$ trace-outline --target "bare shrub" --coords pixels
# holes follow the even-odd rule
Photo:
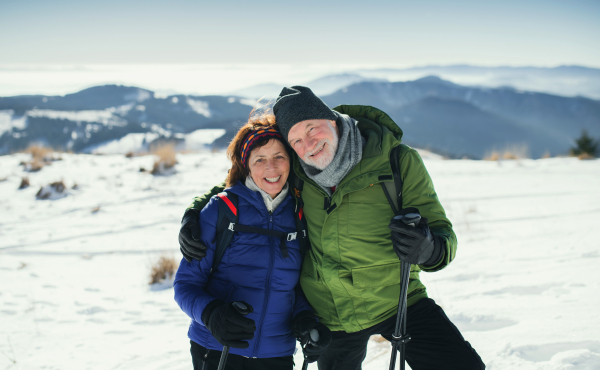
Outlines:
[[[131,151],[130,151],[126,153],[125,156],[127,158],[131,158],[135,156],[135,155],[136,154]]]
[[[24,189],[30,186],[29,178],[27,177],[22,177],[22,179],[18,189]]]
[[[62,180],[60,181],[54,182],[45,186],[41,187],[36,195],[36,198],[41,200],[48,199],[54,199],[62,197],[66,195],[67,188]]]
[[[150,174],[157,175],[165,175],[169,174],[174,171],[173,167],[177,164],[176,156],[176,152],[173,144],[166,144],[161,146],[157,146],[152,152],[157,158],[154,163],[153,168]]]
[[[550,158],[551,156],[551,155],[549,151],[546,151],[541,158],[544,159]]]
[[[161,283],[172,278],[175,274],[178,267],[178,265],[174,258],[169,256],[163,255],[158,260],[158,261],[151,266],[150,279],[149,284]]]

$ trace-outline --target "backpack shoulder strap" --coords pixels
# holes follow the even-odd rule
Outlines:
[[[307,226],[306,221],[304,217],[303,210],[303,201],[301,195],[303,189],[304,181],[298,176],[292,172],[290,178],[291,189],[293,198],[295,202],[295,214],[296,226],[297,232],[299,236],[300,250],[301,257],[304,258],[306,252],[310,247],[310,243],[307,232]]]
[[[403,183],[400,170],[400,146],[398,145],[391,150],[390,155],[390,164],[392,171],[392,179],[380,183],[394,213],[398,214],[402,208],[402,187]]]
[[[237,195],[230,192],[223,192],[218,194],[218,214],[216,238],[216,247],[211,272],[215,270],[232,240],[234,232],[234,225],[237,224],[238,216],[238,212],[237,208],[238,204],[238,199]]]

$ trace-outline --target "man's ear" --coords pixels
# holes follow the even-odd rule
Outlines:
[[[339,130],[336,124],[336,121],[332,120],[329,120],[329,122],[331,126],[335,131],[339,139],[340,134]]]

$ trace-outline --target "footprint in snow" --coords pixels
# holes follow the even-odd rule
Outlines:
[[[104,308],[95,306],[83,310],[77,311],[78,314],[87,315],[92,315],[103,312],[107,312],[106,311]]]
[[[489,295],[509,294],[518,295],[538,295],[551,288],[556,287],[556,284],[544,284],[546,285],[530,286],[511,286],[491,291],[485,292],[482,294]]]
[[[552,360],[567,364],[576,365],[578,369],[587,368],[585,369],[599,368],[588,366],[600,365],[600,342],[592,341],[583,341],[579,342],[565,342],[551,343],[540,345],[530,345],[517,347],[509,349],[510,353],[529,361],[536,362],[543,362]]]
[[[518,322],[513,320],[499,318],[492,316],[483,315],[469,316],[460,314],[458,315],[452,315],[450,318],[453,323],[462,331],[491,331],[507,327],[518,324]]]

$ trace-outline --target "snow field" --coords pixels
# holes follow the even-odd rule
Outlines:
[[[19,163],[30,159],[25,153],[0,157],[0,194],[0,369],[190,369],[191,361],[186,333],[189,319],[174,302],[172,289],[147,285],[150,266],[163,253],[179,258],[177,236],[181,215],[194,197],[224,179],[229,164],[223,153],[192,153],[179,156],[175,175],[165,177],[139,172],[140,167],[151,169],[154,156],[135,157],[62,154],[62,159],[36,173],[24,173]],[[462,160],[442,160],[424,155],[426,165],[459,239],[457,259],[443,271],[421,275],[431,297],[438,302],[491,369],[600,369],[599,277],[599,243],[594,231],[600,219],[600,161],[581,161],[569,158],[493,162]],[[363,369],[388,368],[390,344],[371,340]],[[55,200],[35,200],[35,194],[41,186],[62,179],[70,190],[66,197]],[[31,187],[17,191],[22,176],[29,176]],[[296,354],[296,368],[301,368],[301,352]]]

